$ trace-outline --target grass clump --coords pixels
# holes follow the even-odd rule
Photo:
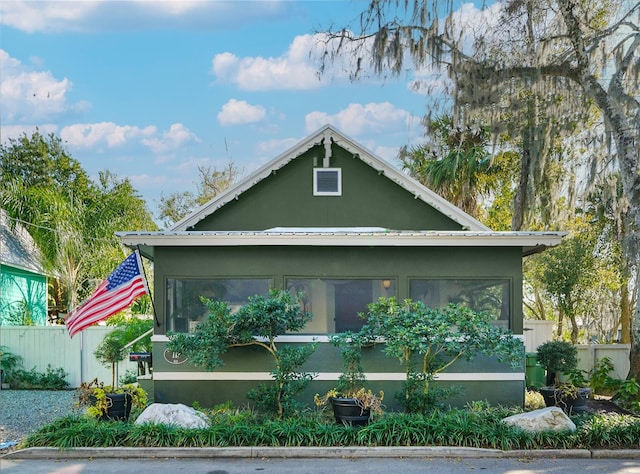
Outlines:
[[[184,429],[166,425],[154,424],[137,425],[131,421],[103,422],[84,416],[68,416],[40,429],[20,444],[22,448],[47,446],[60,448],[91,447],[199,447],[260,446],[292,447],[297,446],[335,447],[344,446],[445,446],[487,448],[504,450],[523,449],[546,449],[594,448],[617,449],[637,447],[640,436],[640,419],[632,416],[589,414],[572,418],[578,427],[576,432],[554,432],[528,433],[500,421],[520,410],[501,407],[490,407],[485,404],[473,404],[463,409],[435,410],[427,414],[387,413],[362,428],[338,425],[321,412],[308,411],[297,416],[280,419],[266,418],[252,411],[235,409],[230,406],[207,410],[212,425],[204,429]]]

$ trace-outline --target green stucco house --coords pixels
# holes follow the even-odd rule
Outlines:
[[[313,313],[313,320],[299,333],[283,335],[280,342],[294,344],[320,342],[307,370],[318,373],[306,395],[311,404],[312,394],[334,387],[342,366],[336,349],[328,343],[327,334],[359,328],[363,321],[356,315],[381,296],[418,299],[431,306],[444,306],[452,302],[464,302],[475,309],[492,312],[496,324],[522,336],[522,258],[559,243],[563,235],[552,232],[494,232],[330,126],[325,126],[164,232],[120,232],[123,244],[136,249],[154,262],[154,300],[159,323],[154,332],[153,373],[155,402],[191,404],[195,399],[204,406],[231,400],[245,404],[244,394],[261,381],[270,380],[270,360],[254,350],[233,349],[227,353],[224,367],[210,373],[197,368],[179,355],[166,350],[167,332],[190,332],[206,313],[199,296],[228,301],[232,305],[242,306],[252,294],[266,294],[271,286],[305,292],[305,308]],[[461,385],[465,391],[454,404],[477,399],[506,404],[524,403],[524,367],[519,371],[485,356],[469,362],[458,362],[439,377],[439,383]],[[405,373],[397,361],[385,358],[379,349],[365,355],[364,366],[370,386],[391,394],[398,390]],[[391,395],[384,402],[393,410]]]
[[[41,263],[41,255],[32,238],[25,228],[18,223],[11,224],[10,219],[4,210],[0,209],[0,325],[45,325],[47,318],[47,277]]]

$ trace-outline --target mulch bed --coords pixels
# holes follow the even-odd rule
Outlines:
[[[614,413],[624,415],[639,416],[635,414],[622,408],[612,401],[610,398],[596,395],[597,396],[587,399],[586,404],[587,409],[591,412],[596,413]]]

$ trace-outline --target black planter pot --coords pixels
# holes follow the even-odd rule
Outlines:
[[[336,397],[331,399],[335,419],[337,423],[352,426],[363,426],[368,424],[370,416],[370,409],[363,409],[358,405],[356,400],[352,398],[346,398]]]
[[[133,398],[130,393],[106,393],[107,405],[107,411],[98,419],[105,421],[111,421],[128,420],[131,410]],[[94,396],[90,397],[91,402],[95,404],[96,400]]]
[[[548,386],[539,389],[540,393],[543,397],[547,407],[556,406],[560,408],[569,415],[576,415],[584,413],[587,411],[586,402],[591,393],[591,388],[576,388],[577,392],[575,398],[573,394],[569,394],[564,390]]]

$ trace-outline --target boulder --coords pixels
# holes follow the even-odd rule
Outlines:
[[[510,425],[516,426],[526,431],[533,432],[553,430],[554,431],[566,430],[575,431],[577,427],[566,414],[559,407],[549,407],[543,409],[535,410],[530,412],[514,415],[503,419],[502,421]]]
[[[172,425],[183,428],[206,428],[208,425],[208,420],[206,415],[192,408],[182,404],[169,404],[153,403],[147,407],[135,421],[136,424],[153,423]]]

